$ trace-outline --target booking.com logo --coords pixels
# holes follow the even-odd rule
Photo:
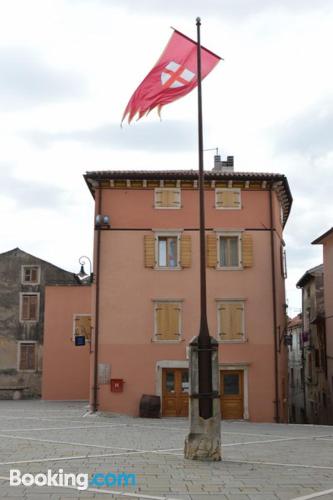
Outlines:
[[[20,470],[16,469],[10,469],[10,486],[42,486],[65,487],[75,487],[79,490],[86,490],[90,487],[121,487],[136,486],[136,474],[116,473],[94,473],[89,480],[89,475],[85,473],[80,473],[76,474],[72,473],[64,473],[63,468],[54,473],[51,469],[47,469],[47,473],[39,473],[35,474],[27,473],[22,474]]]

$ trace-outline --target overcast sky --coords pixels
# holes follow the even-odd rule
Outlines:
[[[287,290],[291,316],[298,312],[300,300],[295,284],[305,270],[322,262],[322,246],[311,246],[310,242],[333,225],[332,190],[333,142],[333,72],[332,67],[333,27],[333,5],[331,0],[140,0],[1,0],[0,5],[0,160],[1,180],[0,203],[0,253],[17,247],[71,271],[79,271],[78,257],[92,254],[93,202],[82,177],[85,170],[197,168],[196,131],[196,92],[164,108],[161,122],[154,111],[149,118],[120,129],[119,124],[128,99],[160,55],[171,34],[170,25],[191,37],[196,37],[195,17],[202,17],[202,44],[225,59],[212,72],[203,83],[205,149],[218,147],[222,156],[235,155],[235,170],[247,171],[279,172],[287,175],[294,199],[292,211],[284,233],[287,246],[289,275]],[[213,167],[213,152],[205,152],[205,168]]]

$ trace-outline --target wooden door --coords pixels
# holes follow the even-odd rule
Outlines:
[[[189,389],[188,368],[165,368],[163,371],[162,409],[162,416],[179,416],[184,417],[188,415],[188,391]]]
[[[243,419],[244,413],[244,379],[242,370],[225,370],[221,372],[221,415],[222,419]]]

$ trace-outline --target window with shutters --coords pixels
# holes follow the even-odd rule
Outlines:
[[[241,190],[239,189],[219,188],[215,188],[215,208],[220,209],[233,210],[241,208]]]
[[[244,301],[232,300],[234,301],[217,301],[217,310],[218,340],[228,342],[245,342],[245,328]]]
[[[192,252],[191,249],[191,236],[180,232],[165,231],[163,232],[157,232],[153,235],[144,235],[144,266],[159,270],[179,270],[183,268],[191,267]]]
[[[181,188],[156,188],[154,194],[154,207],[160,209],[177,209],[181,208]]]
[[[221,270],[239,270],[253,266],[253,245],[252,234],[246,231],[238,232],[221,232],[217,231],[216,233],[207,234],[206,249],[206,258],[207,266],[210,267]]]
[[[182,318],[181,319],[182,303],[179,301],[173,301],[154,301],[154,341],[177,342],[181,340]]]
[[[37,359],[36,342],[18,342],[18,371],[36,371],[37,367]]]
[[[238,268],[240,265],[240,235],[234,234],[229,234],[227,235],[220,235],[219,238],[219,267],[228,268]]]
[[[29,293],[21,293],[20,298],[20,321],[24,322],[27,321],[36,322],[39,318],[39,294]]]
[[[39,279],[40,274],[40,270],[39,266],[31,266],[26,265],[22,266],[22,284],[39,284],[40,278]]]

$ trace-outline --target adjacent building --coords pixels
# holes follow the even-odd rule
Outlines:
[[[324,319],[326,350],[326,362],[327,384],[327,401],[328,423],[333,424],[333,227],[311,243],[323,245],[323,262],[324,284],[324,293],[325,315]]]
[[[288,357],[288,369],[289,391],[289,396],[288,400],[289,406],[289,423],[305,423],[305,394],[304,359],[303,325],[302,313],[300,314],[288,321],[288,336],[289,340]]]
[[[19,247],[7,252],[0,254],[0,388],[0,398],[12,397],[15,389],[26,397],[40,397],[41,391],[42,356],[43,346],[45,290],[46,283],[71,284],[78,283],[74,275],[52,264],[19,249]]]
[[[307,270],[299,281],[296,286],[302,289],[302,353],[304,369],[304,380],[305,422],[316,424],[327,424],[329,420],[329,413],[327,395],[327,352],[325,318],[324,293],[324,269],[323,264]]]
[[[138,415],[140,397],[144,394],[160,395],[161,400],[161,414],[167,416],[186,416],[188,409],[188,342],[199,332],[199,264],[198,173],[192,170],[166,171],[88,171],[84,178],[95,200],[95,240],[94,265],[96,282],[93,286],[92,351],[90,402],[94,409]],[[287,352],[284,341],[287,328],[284,280],[286,276],[283,231],[291,209],[292,199],[286,176],[279,174],[248,172],[233,172],[233,157],[222,163],[217,156],[215,168],[205,174],[205,188],[208,312],[210,334],[219,341],[219,349],[222,417],[226,419],[248,419],[252,421],[288,421],[288,385]]]

